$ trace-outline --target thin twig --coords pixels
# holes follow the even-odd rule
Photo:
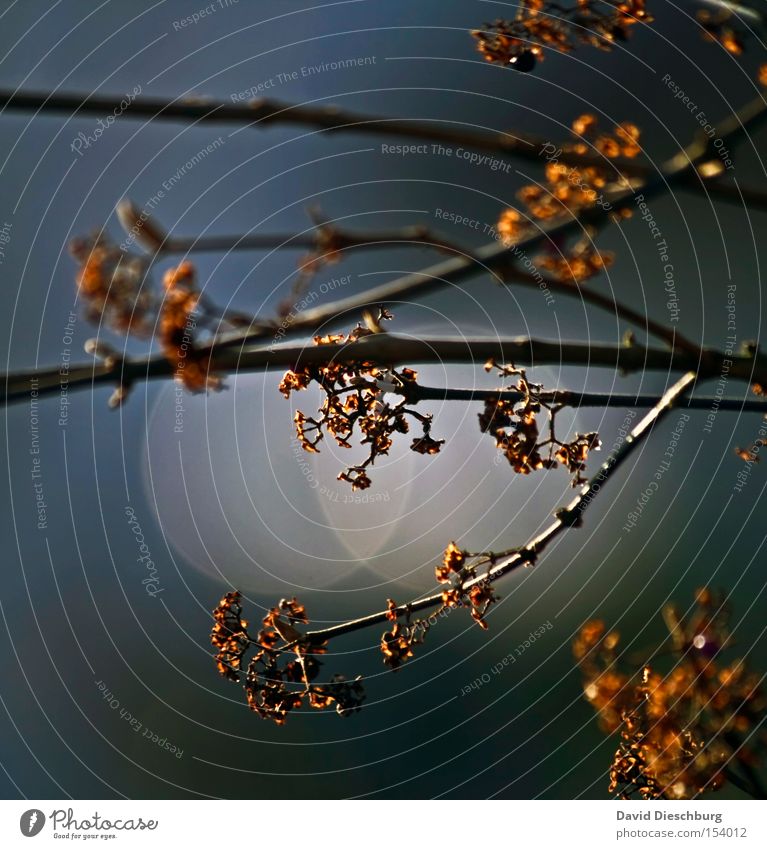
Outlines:
[[[316,253],[319,260],[326,253],[364,247],[389,247],[394,243],[432,248],[469,255],[468,251],[452,241],[448,241],[423,224],[390,230],[358,231],[343,228],[322,218],[318,210],[310,210],[315,226],[310,231],[267,234],[254,233],[231,235],[185,237],[171,235],[155,216],[150,216],[132,201],[124,199],[117,207],[118,218],[129,237],[155,256],[209,252],[217,253],[244,250],[301,249]]]
[[[677,347],[697,356],[700,352],[700,346],[687,339],[673,327],[667,327],[645,315],[587,285],[582,286],[577,283],[528,272],[518,268],[512,268],[506,275],[516,282],[531,288],[540,289],[543,284],[552,292],[556,292],[577,298],[618,316],[644,330],[650,335],[663,340],[672,348]]]
[[[697,0],[702,4],[714,7],[721,12],[728,12],[733,14],[748,21],[759,29],[764,29],[765,25],[765,21],[761,12],[749,5],[733,2],[730,0]]]
[[[173,253],[180,254],[209,252],[213,253],[246,250],[279,249],[286,248],[318,250],[317,239],[309,234],[253,234],[238,236],[184,237],[171,237],[163,244],[157,253]],[[414,226],[389,231],[361,232],[333,229],[333,247],[339,251],[366,247],[390,247],[395,244],[432,248],[459,252],[465,256],[467,251],[421,226]]]
[[[322,260],[322,252],[350,250],[365,247],[390,247],[393,243],[434,248],[470,258],[472,252],[452,241],[446,240],[423,225],[388,231],[357,232],[340,228],[330,222],[322,222],[312,235],[305,233],[267,234],[244,234],[228,236],[196,237],[171,236],[156,218],[146,215],[133,202],[125,200],[118,207],[118,215],[127,233],[156,256],[200,252],[227,252],[235,250],[291,249],[302,248],[318,254],[309,262]],[[698,346],[687,340],[673,328],[668,328],[631,308],[589,287],[582,287],[576,283],[526,271],[512,265],[505,275],[520,284],[539,289],[544,286],[550,290],[588,302],[646,330],[650,334],[667,342],[671,347],[678,346],[690,352],[698,352]],[[327,238],[319,240],[323,229]]]

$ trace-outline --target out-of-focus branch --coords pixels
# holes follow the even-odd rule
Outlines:
[[[445,120],[431,121],[368,115],[343,110],[335,106],[298,105],[260,98],[244,103],[230,103],[207,98],[182,98],[171,100],[144,97],[131,101],[126,108],[115,96],[93,94],[87,95],[58,92],[28,92],[0,89],[0,109],[48,114],[104,115],[195,123],[230,123],[264,127],[276,124],[311,126],[330,132],[346,132],[409,139],[464,147],[539,162],[551,141],[534,135],[519,133],[468,130],[459,126],[445,126]],[[609,159],[595,150],[580,152],[562,150],[557,155],[558,161],[571,166],[608,168],[625,177],[647,181],[658,174],[654,167],[626,158]],[[718,177],[707,182],[700,176],[690,173],[679,181],[680,187],[733,202],[740,202],[740,193],[733,193],[731,184]],[[746,187],[742,196],[760,208],[767,207],[767,194]]]
[[[316,225],[314,229],[302,233],[262,234],[255,233],[232,235],[183,237],[171,235],[156,218],[145,213],[132,201],[125,199],[116,207],[118,218],[129,237],[154,255],[182,254],[247,250],[304,249],[321,258],[325,254],[360,248],[390,247],[395,244],[430,248],[469,255],[469,251],[442,237],[426,226],[418,225],[388,230],[354,231],[324,220],[317,210],[310,211]]]
[[[697,0],[702,5],[708,6],[721,12],[729,12],[746,21],[760,29],[764,29],[765,25],[765,20],[762,13],[752,6],[726,0]]]

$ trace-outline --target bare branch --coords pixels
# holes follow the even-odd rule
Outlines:
[[[211,368],[224,372],[274,366],[276,349],[250,348],[253,343],[270,338],[274,341],[316,330],[337,319],[370,306],[420,296],[448,284],[456,284],[481,271],[492,271],[501,282],[514,266],[515,258],[545,241],[556,241],[604,218],[605,211],[595,206],[578,215],[552,223],[511,245],[495,242],[479,248],[470,256],[457,256],[355,295],[304,312],[281,323],[255,320],[247,331],[222,335],[212,344]],[[519,363],[554,363],[609,366],[624,371],[651,369],[695,370],[701,379],[721,373],[724,361],[731,362],[730,377],[767,385],[767,358],[756,349],[729,359],[718,352],[679,346],[676,337],[673,350],[665,352],[633,346],[559,344],[532,340],[512,340],[503,344],[482,341],[468,352],[464,343],[440,342],[440,358],[460,362],[486,348],[493,351],[486,356],[478,355],[476,360],[493,356]],[[709,154],[708,140],[699,138],[661,167],[659,176],[615,193],[610,198],[611,208],[616,211],[634,204],[637,191],[646,199],[668,191],[671,186],[687,180],[698,162]],[[68,387],[118,382],[128,386],[136,380],[171,375],[171,367],[162,356],[132,360],[114,359],[109,363],[71,368]],[[731,143],[761,125],[767,117],[767,101],[758,97],[719,124],[720,138]],[[41,394],[59,391],[60,381],[58,369],[5,375],[5,402],[27,397],[30,380],[37,377]],[[433,361],[434,354],[413,340],[401,340],[398,351],[412,350],[411,363]],[[391,362],[401,362],[390,349]],[[63,108],[65,99],[53,101]],[[30,103],[19,95],[19,103]]]
[[[444,239],[423,225],[388,231],[356,232],[342,229],[331,223],[321,223],[313,235],[302,233],[276,234],[243,234],[235,236],[195,237],[175,237],[170,235],[155,218],[146,216],[135,204],[126,200],[117,205],[118,215],[125,230],[157,256],[175,253],[212,252],[237,250],[303,248],[317,253],[317,260],[321,260],[323,251],[341,251],[367,247],[389,247],[394,244],[406,244],[451,252],[464,257],[471,257],[471,252],[455,243]],[[677,346],[691,353],[697,353],[700,349],[672,328],[667,327],[590,287],[582,287],[576,283],[540,274],[534,274],[513,266],[506,272],[506,277],[529,287],[539,289],[542,285],[553,291],[585,301],[620,317],[673,346]],[[325,238],[319,241],[321,231],[325,232]]]
[[[317,239],[310,235],[285,233],[281,234],[251,234],[235,236],[187,237],[170,237],[157,253],[181,254],[209,252],[214,253],[241,250],[254,250],[291,248],[313,250],[317,248]],[[334,234],[339,251],[360,248],[387,248],[396,245],[407,245],[460,252],[465,255],[468,251],[441,237],[424,226],[414,226],[398,229],[367,232],[337,229]]]
[[[765,20],[762,13],[752,6],[734,2],[730,0],[698,0],[701,4],[710,6],[720,11],[730,12],[745,20],[747,20],[756,27],[763,30],[765,27]]]
[[[323,364],[330,362],[359,362],[365,360],[388,365],[454,362],[484,364],[488,359],[533,366],[546,364],[609,368],[624,373],[653,370],[663,373],[694,370],[701,380],[720,376],[726,361],[729,379],[751,382],[757,380],[760,372],[767,375],[767,358],[755,350],[735,355],[706,349],[701,356],[676,349],[649,348],[638,344],[607,344],[551,341],[527,338],[465,339],[410,338],[389,333],[379,333],[350,343],[246,346],[241,348],[212,346],[211,369],[218,373],[242,373]],[[68,391],[106,384],[129,386],[149,379],[166,378],[173,376],[173,367],[163,355],[154,355],[143,358],[123,359],[116,356],[89,365],[73,366],[66,378]],[[62,379],[56,367],[0,376],[6,387],[6,402],[28,399],[32,380],[39,397],[59,393]],[[206,354],[211,348],[206,346],[200,349]]]
[[[120,109],[120,99],[107,95],[87,95],[58,92],[23,92],[0,88],[0,108],[26,112],[88,115],[118,114],[124,118],[178,121],[193,123],[231,123],[263,128],[276,124],[311,126],[330,132],[348,132],[396,137],[468,147],[540,162],[540,152],[548,141],[528,134],[467,130],[457,121],[454,126],[444,126],[446,121],[429,121],[369,115],[346,111],[336,106],[298,105],[260,98],[243,103],[233,103],[200,97],[168,99],[142,97],[132,101],[128,109]],[[591,152],[571,157],[574,164],[604,167],[610,163],[620,174],[647,179],[654,173],[653,169],[629,159],[608,160],[601,154]]]
[[[700,355],[700,347],[687,339],[673,327],[668,327],[622,303],[600,292],[592,286],[586,285],[581,286],[575,282],[530,273],[518,268],[512,268],[506,276],[522,285],[537,289],[543,284],[551,291],[570,296],[591,304],[619,317],[646,331],[650,335],[663,340],[672,348],[678,348],[696,356]]]
[[[657,403],[657,396],[625,393],[578,392],[570,390],[555,390],[540,392],[537,397],[546,404],[559,407],[631,408],[644,409],[652,407]],[[416,385],[408,388],[407,397],[408,403],[417,403],[423,401],[483,401],[497,398],[501,400],[522,401],[526,398],[525,393],[512,389],[482,389],[439,387]],[[719,411],[767,413],[767,401],[752,399],[722,398],[700,396],[687,399],[684,405],[686,409],[703,410],[717,409]]]

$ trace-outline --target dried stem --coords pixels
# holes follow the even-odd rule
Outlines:
[[[759,29],[764,29],[765,25],[765,20],[761,12],[752,6],[734,2],[730,0],[698,0],[699,3],[712,7],[720,11],[730,12],[742,19],[747,20]]]
[[[157,252],[162,254],[167,253],[183,254],[209,252],[214,253],[240,250],[302,249],[317,250],[317,240],[309,234],[281,234],[251,234],[238,236],[184,237],[170,237]],[[415,226],[388,231],[358,232],[334,229],[334,246],[339,250],[372,247],[390,247],[394,244],[400,244],[454,251],[466,254],[466,250],[442,238],[425,227]]]
[[[336,226],[333,222],[318,219],[315,229],[302,232],[263,234],[252,233],[233,235],[183,237],[170,235],[155,217],[149,217],[131,202],[124,202],[117,208],[125,217],[123,225],[127,232],[131,235],[131,223],[135,222],[134,239],[156,256],[175,254],[204,253],[225,253],[242,250],[264,250],[299,249],[317,253],[317,259],[322,259],[323,241],[319,236],[324,230],[328,244],[334,252],[367,247],[391,247],[393,243],[432,248],[469,255],[469,251],[452,241],[446,240],[426,226],[418,225],[389,230],[357,231]]]
[[[577,283],[541,275],[537,276],[517,268],[508,272],[508,277],[523,285],[538,289],[543,284],[551,291],[577,298],[615,315],[645,330],[648,334],[664,341],[672,348],[676,347],[694,355],[700,355],[700,347],[677,332],[675,328],[665,326],[649,317],[587,285],[582,286]]]

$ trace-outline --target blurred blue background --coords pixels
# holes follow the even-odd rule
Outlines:
[[[170,381],[136,388],[120,412],[107,409],[108,388],[70,394],[67,426],[61,426],[58,398],[10,407],[3,416],[8,475],[2,519],[5,544],[2,592],[0,788],[10,798],[201,797],[604,797],[614,741],[600,734],[571,657],[571,638],[585,620],[598,615],[622,631],[629,654],[662,640],[661,606],[672,597],[687,606],[695,587],[709,583],[731,594],[738,651],[764,670],[764,471],[756,465],[741,492],[734,491],[743,464],[732,451],[756,437],[757,417],[720,412],[707,434],[704,413],[693,414],[663,482],[630,535],[620,529],[665,453],[676,420],[668,418],[589,511],[584,529],[561,537],[536,567],[506,579],[484,634],[460,610],[436,626],[414,660],[393,676],[381,663],[377,629],[333,643],[325,670],[367,677],[365,710],[345,721],[331,713],[301,712],[280,729],[248,712],[241,689],[216,676],[208,640],[213,606],[233,586],[243,590],[251,622],[283,595],[299,595],[316,624],[340,621],[433,589],[433,567],[452,538],[473,551],[521,544],[571,493],[565,472],[517,478],[476,425],[477,405],[431,402],[435,435],[448,441],[439,457],[415,456],[403,439],[376,473],[368,502],[353,504],[335,474],[350,460],[327,443],[316,458],[296,451],[291,420],[295,405],[310,411],[314,395],[285,400],[277,393],[278,373],[231,376],[223,393],[183,398],[183,433],[174,432],[177,394]],[[755,95],[754,70],[763,57],[754,41],[740,60],[701,38],[692,2],[653,2],[656,21],[609,54],[587,48],[549,58],[529,76],[483,63],[467,31],[515,9],[514,3],[377,0],[313,3],[77,2],[2,3],[2,80],[5,87],[125,96],[139,84],[144,97],[206,96],[228,100],[271,79],[268,97],[409,118],[456,121],[470,127],[529,132],[564,141],[573,118],[592,111],[606,130],[624,119],[638,123],[649,161],[660,162],[689,141],[698,127],[661,78],[668,73],[715,122]],[[304,231],[311,205],[352,228],[389,228],[424,223],[467,247],[488,242],[481,232],[437,219],[435,209],[452,210],[491,227],[522,185],[542,178],[538,164],[513,162],[509,174],[439,154],[399,156],[382,152],[386,137],[320,132],[308,127],[199,125],[120,118],[80,155],[71,148],[79,133],[93,134],[98,119],[5,112],[0,116],[0,216],[10,235],[0,264],[5,370],[88,360],[81,347],[97,331],[79,317],[69,239],[104,228],[118,241],[123,238],[113,208],[125,196],[143,207],[171,180],[153,214],[178,236]],[[680,309],[678,329],[694,340],[722,348],[728,335],[727,286],[735,283],[738,342],[761,336],[764,215],[676,191],[651,205],[669,245]],[[392,331],[422,335],[517,335],[618,342],[627,326],[578,302],[497,284],[480,276],[412,303],[393,306]],[[292,287],[299,251],[194,256],[201,284],[214,302],[270,316]],[[598,245],[619,255],[610,272],[588,284],[668,323],[662,268],[647,226],[638,217],[600,233]],[[425,248],[359,252],[320,272],[312,285],[323,304],[338,294],[323,283],[351,274],[345,296],[439,259]],[[594,368],[544,367],[530,373],[551,387],[660,393],[674,376],[652,373],[622,377]],[[423,381],[436,385],[494,385],[478,365],[419,368]],[[597,429],[610,447],[627,410],[577,410],[568,422],[578,430]],[[735,178],[763,186],[762,134],[734,148]],[[132,508],[151,552],[162,593],[148,595],[126,506]],[[493,666],[547,622],[552,626],[503,673],[487,676]],[[301,68],[363,58],[358,66],[305,74]],[[48,526],[39,529],[34,483],[42,483]],[[176,181],[177,170],[218,138],[218,146]],[[746,398],[747,386],[729,381],[726,396]],[[31,479],[34,446],[39,446],[40,478]],[[460,693],[483,674],[490,680],[466,696]],[[138,340],[127,347],[138,355],[151,346]],[[179,22],[207,7],[198,23]]]

